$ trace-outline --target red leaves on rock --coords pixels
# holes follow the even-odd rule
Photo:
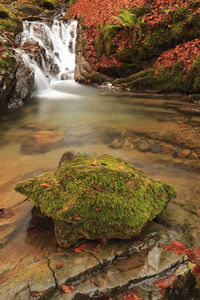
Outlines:
[[[196,274],[200,274],[200,264],[198,264],[193,268],[192,273],[196,275]]]
[[[171,275],[169,276],[164,279],[162,279],[156,282],[155,285],[158,288],[165,289],[169,287],[174,287],[177,282],[177,276],[175,275]]]
[[[195,39],[195,40],[184,43],[177,46],[173,49],[168,50],[161,54],[157,59],[153,67],[155,69],[163,68],[165,67],[170,68],[177,62],[183,62],[184,64],[184,71],[186,71],[190,70],[192,66],[198,55],[200,55],[200,39]]]
[[[186,250],[189,249],[185,247],[181,242],[177,241],[174,241],[170,244],[172,245],[163,245],[163,249],[166,250],[171,250],[175,252],[176,254],[181,255],[186,254]]]
[[[50,187],[50,184],[46,183],[42,183],[41,185],[40,183],[40,186],[45,188]]]
[[[186,250],[186,254],[188,257],[189,261],[195,264],[200,264],[200,247],[197,247],[192,250],[188,249]]]
[[[61,262],[60,262],[55,265],[56,269],[61,269],[63,267],[63,263]]]
[[[188,257],[188,259],[191,263],[196,264],[192,271],[195,274],[199,274],[200,272],[200,247],[197,247],[192,250],[191,250],[182,244],[182,243],[178,241],[174,241],[169,245],[163,245],[163,249],[166,250],[171,250],[178,254],[179,255],[186,254]]]
[[[31,297],[39,297],[43,296],[43,292],[33,291],[30,292]]]
[[[68,293],[72,293],[75,289],[75,287],[73,286],[61,285],[61,290],[66,294]]]
[[[132,291],[128,291],[127,293],[127,297],[126,295],[122,300],[143,300],[137,293]]]
[[[101,243],[98,244],[91,250],[95,252],[96,251],[102,247]]]
[[[89,246],[89,244],[88,243],[84,243],[82,244],[78,247],[73,249],[73,251],[77,253],[81,253],[81,252],[85,251],[85,248],[86,250]]]
[[[171,275],[169,276],[164,279],[162,279],[156,282],[155,285],[157,288],[161,288],[161,293],[164,297],[165,296],[167,292],[167,288],[171,288],[175,286],[177,282],[177,276],[175,275]]]
[[[91,280],[91,282],[94,286],[99,287],[100,286],[98,282],[95,280]]]

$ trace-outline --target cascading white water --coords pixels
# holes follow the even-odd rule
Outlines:
[[[67,22],[60,20],[54,19],[53,23],[50,25],[46,23],[37,21],[24,21],[23,26],[23,31],[21,37],[21,47],[16,52],[20,53],[25,64],[34,71],[35,81],[35,86],[36,90],[44,90],[50,88],[51,84],[57,80],[74,80],[75,58],[75,49],[77,20],[70,20]],[[39,46],[39,58],[34,56],[30,49],[35,47],[33,46]]]

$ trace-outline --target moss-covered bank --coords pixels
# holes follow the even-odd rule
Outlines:
[[[46,215],[54,219],[55,223],[58,242],[62,245],[68,246],[83,237],[91,239],[104,238],[120,238],[125,239],[130,238],[139,234],[146,223],[154,218],[164,209],[171,198],[175,197],[176,193],[174,189],[169,185],[158,181],[154,181],[148,177],[140,170],[128,162],[108,155],[96,156],[89,157],[75,156],[69,161],[64,161],[57,171],[34,178],[16,185],[16,190],[26,196]]]
[[[145,91],[145,89],[157,91],[178,92],[189,94],[199,94],[199,73],[198,56],[200,56],[199,38],[200,36],[200,3],[198,0],[181,2],[174,0],[169,3],[164,0],[161,6],[159,1],[143,1],[141,4],[136,1],[120,1],[120,5],[117,3],[118,11],[114,8],[114,1],[111,1],[110,6],[105,8],[104,15],[99,11],[102,7],[102,1],[96,1],[96,5],[90,0],[77,0],[73,6],[67,16],[74,16],[78,17],[83,25],[84,37],[85,42],[81,53],[92,67],[96,75],[89,80],[97,83],[102,82],[102,74],[109,76],[104,78],[104,82],[115,79],[122,78],[122,80],[115,80],[114,84],[123,84],[123,86],[139,90]],[[90,12],[86,8],[89,3],[96,14],[91,20],[90,16]],[[170,55],[163,56],[168,50]],[[161,55],[162,63],[158,64]],[[183,45],[182,48],[177,46],[179,45]],[[97,75],[99,72],[99,79]]]

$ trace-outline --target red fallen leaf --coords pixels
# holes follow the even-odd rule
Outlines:
[[[96,251],[103,246],[99,243],[100,244],[97,244],[93,249],[92,247],[92,251]]]
[[[200,274],[200,264],[198,264],[193,268],[192,273],[195,274]]]
[[[46,187],[44,188],[50,187],[50,184],[47,183],[43,183],[39,185],[42,187]]]
[[[61,269],[63,267],[63,263],[61,262],[60,262],[55,265],[56,267],[56,269]]]
[[[91,280],[91,282],[94,286],[99,287],[100,286],[98,282],[95,280]]]
[[[67,294],[68,293],[72,293],[75,289],[75,287],[73,286],[61,285],[61,288],[63,292]]]
[[[193,253],[196,257],[200,258],[200,247],[197,247],[193,249]]]
[[[188,248],[184,246],[181,242],[177,241],[174,241],[170,244],[172,245],[163,245],[163,249],[166,250],[171,250],[175,252],[175,253],[179,255],[186,254],[186,250],[188,250]]]
[[[99,164],[96,160],[92,162],[93,167],[94,166],[98,166]]]
[[[98,185],[94,184],[92,186],[95,190],[100,191],[100,187]]]
[[[166,296],[167,292],[167,290],[168,289],[164,288],[163,289],[162,288],[160,292],[162,296]]]
[[[166,244],[162,245],[163,250],[171,250],[171,246]]]
[[[156,282],[155,285],[158,288],[165,289],[169,287],[174,287],[177,282],[177,276],[175,275],[171,275],[169,276],[164,279],[162,279]]]
[[[188,126],[188,124],[182,123],[178,125],[180,126],[179,127],[183,128]]]
[[[88,243],[84,243],[82,244],[78,247],[73,249],[74,252],[79,253],[83,252],[87,247],[88,249],[89,244]]]
[[[127,297],[126,295],[122,300],[143,300],[137,293],[130,291],[128,291],[127,293]]]
[[[123,166],[122,166],[115,164],[115,168],[116,167],[121,170],[123,170]]]
[[[186,254],[188,257],[189,261],[193,263],[198,264],[200,263],[200,247],[196,247],[198,248],[194,248],[193,251],[189,249],[186,249]]]
[[[30,292],[31,297],[39,297],[43,295],[43,292],[33,291],[34,292]]]
[[[81,218],[79,214],[75,214],[72,216],[73,220],[81,220]]]

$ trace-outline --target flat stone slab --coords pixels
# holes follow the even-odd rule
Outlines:
[[[133,286],[141,286],[145,283],[156,281],[162,277],[167,275],[176,270],[180,273],[184,265],[181,257],[169,251],[162,250],[162,244],[171,242],[170,233],[164,227],[153,222],[151,222],[138,239],[125,241],[121,240],[110,240],[107,245],[100,248],[96,251],[93,251],[94,244],[84,252],[76,253],[70,248],[59,253],[53,254],[46,258],[31,264],[24,268],[16,270],[11,278],[3,283],[0,289],[0,299],[12,300],[49,299],[59,300],[80,299],[93,299],[98,295],[116,295],[124,291]],[[74,292],[69,294],[64,294],[61,290],[61,284],[76,286]],[[59,269],[56,264],[62,264]],[[98,284],[97,287],[94,282]]]

